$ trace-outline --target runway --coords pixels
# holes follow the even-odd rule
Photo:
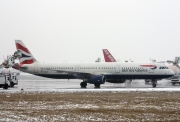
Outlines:
[[[82,80],[77,80],[57,79],[53,79],[45,78],[37,76],[27,74],[23,74],[18,77],[18,85],[14,85],[16,86],[13,88],[8,88],[8,90],[2,89],[1,87],[0,92],[10,92],[8,91],[14,92],[21,91],[23,88],[23,91],[55,91],[59,92],[78,91],[118,91],[180,91],[180,86],[178,85],[173,86],[170,80],[168,80],[164,79],[160,81],[159,80],[156,88],[152,88],[152,86],[150,85],[146,85],[144,81],[145,80],[133,80],[131,84],[122,83],[122,84],[106,83],[101,85],[101,88],[97,89],[95,89],[93,84],[88,84],[86,89],[84,89],[80,88],[80,82],[82,82]]]

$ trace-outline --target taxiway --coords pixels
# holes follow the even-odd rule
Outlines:
[[[178,85],[173,86],[170,80],[168,80],[164,79],[160,81],[159,80],[156,88],[152,88],[152,86],[150,85],[146,85],[144,81],[145,80],[133,80],[131,84],[121,83],[123,84],[118,84],[108,83],[102,84],[100,89],[95,89],[93,84],[88,84],[86,89],[84,89],[80,88],[80,82],[83,82],[80,80],[72,80],[62,79],[64,80],[57,79],[53,79],[45,78],[37,76],[32,75],[28,75],[24,74],[26,75],[20,75],[18,79],[19,79],[18,84],[14,88],[10,88],[7,90],[1,88],[0,91],[1,92],[5,92],[14,91],[14,92],[23,90],[26,91],[55,91],[59,92],[72,91],[180,91],[180,86]]]

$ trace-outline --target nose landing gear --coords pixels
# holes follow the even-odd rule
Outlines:
[[[157,80],[152,80],[152,86],[154,89],[157,85]]]

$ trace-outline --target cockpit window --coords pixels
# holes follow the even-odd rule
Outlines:
[[[165,66],[161,66],[161,67],[158,68],[160,69],[169,69],[169,68]]]

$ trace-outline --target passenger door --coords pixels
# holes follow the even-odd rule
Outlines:
[[[115,69],[115,73],[120,73],[120,65],[116,65]]]
[[[151,66],[149,66],[149,73],[154,73],[154,68]],[[154,64],[150,64],[153,65],[154,67]]]
[[[76,65],[78,66],[75,66],[75,71],[78,72],[79,72],[80,66]]]
[[[39,64],[34,64],[34,73],[38,73],[38,67],[39,69],[38,65]]]

